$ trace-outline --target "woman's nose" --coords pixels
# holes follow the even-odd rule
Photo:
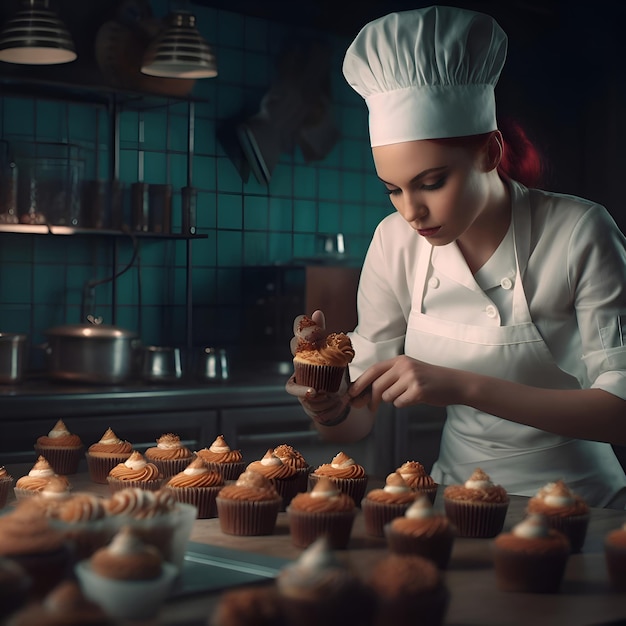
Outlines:
[[[424,218],[428,213],[428,209],[423,203],[415,201],[408,199],[404,204],[402,208],[401,213],[404,218],[407,222],[413,222]]]

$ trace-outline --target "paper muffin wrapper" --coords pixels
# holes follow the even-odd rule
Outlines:
[[[585,541],[590,517],[589,514],[574,516],[568,516],[564,517],[547,515],[546,518],[547,523],[550,528],[560,531],[568,537],[572,553],[577,553],[581,552]]]
[[[356,506],[360,507],[367,488],[369,477],[365,476],[360,478],[336,478],[331,476],[327,476],[337,487],[341,492],[346,494],[353,498]],[[309,481],[311,489],[315,486],[321,476],[314,473],[309,474]]]
[[[100,484],[107,484],[107,478],[110,471],[117,465],[126,461],[129,457],[131,453],[121,455],[104,457],[94,456],[87,452],[85,456],[87,464],[88,473],[91,481]]]
[[[494,546],[494,570],[496,585],[499,590],[513,592],[548,593],[555,593],[559,591],[563,579],[569,553],[565,551],[559,554],[551,553],[534,554],[526,552],[522,554],[509,550],[505,550]]]
[[[14,487],[14,494],[17,501],[25,499],[38,495],[40,491],[32,489],[20,488]]]
[[[456,528],[458,536],[477,538],[493,538],[502,531],[509,506],[509,502],[495,503],[475,503],[467,501],[455,501],[444,497],[444,508],[447,515]]]
[[[431,560],[442,570],[447,568],[451,555],[455,537],[453,532],[446,533],[442,533],[438,535],[424,536],[413,536],[395,531],[388,522],[384,528],[384,534],[387,541],[388,549],[393,553],[402,555],[409,554],[420,556]]]
[[[7,503],[10,491],[14,481],[12,477],[7,477],[0,479],[0,509],[4,508]]]
[[[400,504],[375,502],[364,498],[361,502],[361,508],[363,512],[363,517],[365,530],[368,535],[378,537],[384,537],[384,526],[394,518],[403,516],[411,503]]]
[[[270,479],[270,481],[282,499],[281,511],[285,511],[287,507],[295,495],[300,492],[300,483],[296,474],[292,477],[283,479]]]
[[[431,487],[414,488],[414,490],[419,496],[423,495],[427,496],[430,500],[431,504],[434,504],[438,490],[438,485],[436,484]]]
[[[291,507],[287,507],[287,514],[292,542],[297,548],[306,548],[320,537],[325,536],[331,549],[345,549],[348,545],[357,511],[356,507],[351,511],[313,513],[313,512],[295,510]]]
[[[215,502],[216,496],[223,487],[223,485],[213,486],[215,487],[189,488],[172,487],[166,485],[165,489],[173,495],[177,501],[195,506],[197,509],[197,519],[204,519],[213,518],[217,516],[217,510]]]
[[[150,457],[146,454],[145,456],[146,460],[155,465],[159,470],[163,477],[167,479],[181,472],[196,458],[192,456],[182,459],[155,459]]]
[[[246,467],[246,463],[243,461],[240,462],[224,463],[211,462],[205,461],[210,470],[217,471],[221,474],[225,481],[232,481],[237,480]]]
[[[113,492],[119,491],[128,488],[138,488],[151,491],[157,491],[163,486],[164,479],[160,478],[146,481],[134,480],[121,480],[115,477],[108,476],[107,481],[110,491]]]
[[[84,447],[72,448],[53,448],[45,447],[35,444],[34,448],[37,455],[43,456],[49,463],[57,474],[62,475],[74,474],[77,473],[79,464],[83,456]]]
[[[267,501],[244,501],[222,498],[218,495],[216,499],[216,503],[219,521],[222,532],[233,535],[244,536],[269,535],[274,532],[277,518],[282,502],[282,497]]]
[[[90,557],[96,550],[107,545],[116,533],[117,527],[114,521],[110,518],[106,517],[101,519],[77,522],[67,522],[60,520],[54,518],[50,520],[50,525],[61,532],[71,547],[74,562]]]
[[[336,393],[339,388],[346,371],[346,366],[329,366],[308,364],[294,361],[294,368],[295,382],[300,385],[310,387],[319,391],[324,391],[330,393]]]

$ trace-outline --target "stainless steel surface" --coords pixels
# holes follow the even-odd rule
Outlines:
[[[219,382],[228,380],[230,377],[230,371],[228,355],[225,349],[220,349],[211,347],[207,347],[202,352],[199,357],[197,368],[197,375],[199,380],[210,382]]]
[[[178,381],[182,378],[183,374],[182,362],[180,349],[176,347],[156,346],[146,346],[143,350],[142,373],[142,379],[149,382],[174,382]]]
[[[52,380],[100,384],[117,384],[129,381],[135,373],[135,368],[140,342],[135,333],[115,326],[84,324],[54,327],[46,331],[47,342],[45,346],[47,374]]]
[[[0,333],[0,384],[12,384],[21,382],[26,368],[28,336],[24,334],[8,333]]]

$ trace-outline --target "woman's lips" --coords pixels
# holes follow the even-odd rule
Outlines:
[[[417,231],[421,236],[425,237],[429,237],[433,236],[438,232],[441,227],[433,227],[435,228],[419,229]]]

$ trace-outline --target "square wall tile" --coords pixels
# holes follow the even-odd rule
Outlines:
[[[2,273],[0,277],[0,308],[7,304],[24,303],[29,303],[33,296],[33,273],[34,269],[32,265],[27,263],[2,263]]]
[[[334,200],[340,198],[340,174],[337,170],[331,169],[323,169],[319,170],[318,187],[319,198]]]
[[[217,259],[219,267],[236,267],[241,266],[243,261],[242,238],[242,233],[238,231],[234,232],[233,231],[217,230]]]
[[[333,202],[326,202],[320,201],[318,208],[319,213],[318,226],[318,231],[321,233],[335,233],[340,232],[341,225],[340,216],[340,210],[338,204]]]
[[[270,230],[291,232],[293,229],[293,200],[288,197],[273,197],[269,199],[269,226]]]
[[[244,232],[244,265],[249,266],[253,266],[266,264],[268,261],[268,234],[265,232]]]
[[[291,262],[294,256],[292,244],[292,233],[277,233],[269,232],[268,237],[269,261],[273,263],[286,263]]]
[[[269,224],[269,201],[267,197],[259,196],[244,196],[244,226],[245,230],[264,230],[268,228]]]
[[[225,268],[217,271],[217,298],[216,302],[220,305],[236,305],[240,304],[242,300],[241,281],[241,268]]]
[[[25,98],[5,97],[3,109],[3,129],[5,136],[21,136],[24,138],[34,138],[34,130],[36,127],[36,117],[35,113],[36,107],[36,100]]]
[[[243,222],[243,209],[241,196],[230,194],[221,194],[217,196],[217,225],[218,229],[241,229]]]

